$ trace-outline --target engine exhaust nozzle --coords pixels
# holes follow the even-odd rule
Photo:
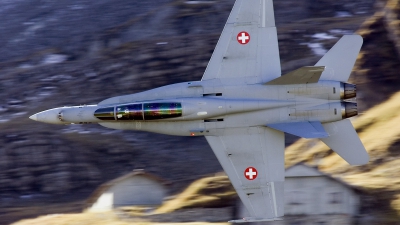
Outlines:
[[[356,85],[347,83],[341,83],[341,99],[343,100],[353,98],[357,97],[356,96]]]
[[[343,119],[352,117],[358,115],[357,103],[347,102],[343,102],[341,103],[341,107],[342,117]]]

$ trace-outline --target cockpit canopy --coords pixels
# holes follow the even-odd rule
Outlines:
[[[162,102],[160,103],[143,103],[129,104],[119,105],[115,107],[109,107],[97,109],[94,114],[94,116],[101,120],[109,121],[112,120],[136,120],[134,121],[141,120],[155,120],[180,117],[182,116],[182,104],[178,102]]]
[[[96,110],[94,114],[94,116],[101,120],[115,120],[114,109],[114,107],[108,107],[106,108],[101,108]]]

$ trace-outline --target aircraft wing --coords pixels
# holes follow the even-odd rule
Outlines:
[[[234,222],[259,221],[273,220],[284,215],[284,210],[284,133],[267,127],[248,127],[244,128],[227,128],[218,136],[206,136],[207,140],[236,190],[238,195],[248,210],[250,217],[243,221],[231,221]]]
[[[208,65],[204,74],[202,80],[207,80],[219,78],[224,82],[224,78],[244,78],[245,82],[249,84],[267,82],[280,76],[281,70],[277,34],[275,24],[273,5],[272,0],[236,0],[233,8]]]

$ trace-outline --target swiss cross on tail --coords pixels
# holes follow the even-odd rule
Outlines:
[[[258,174],[257,170],[253,167],[248,167],[244,172],[244,176],[247,178],[245,179],[252,180],[256,179]]]
[[[240,32],[237,36],[237,40],[240,44],[244,45],[250,42],[250,36],[247,32],[244,31]]]

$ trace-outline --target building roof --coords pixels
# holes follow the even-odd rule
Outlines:
[[[107,190],[111,187],[118,183],[119,183],[133,177],[138,176],[144,176],[161,184],[162,185],[167,186],[171,184],[172,183],[159,177],[153,174],[148,173],[141,169],[139,170],[133,170],[133,171],[129,173],[112,180],[102,184],[90,195],[86,201],[86,206],[85,208],[89,207],[96,202],[99,197]]]
[[[346,182],[339,178],[333,177],[332,175],[322,172],[316,167],[310,166],[300,162],[289,167],[285,169],[285,176],[286,178],[291,177],[319,177],[321,176],[326,177],[331,180],[335,181],[345,186],[358,192],[364,192],[364,190],[358,186],[354,186]]]

